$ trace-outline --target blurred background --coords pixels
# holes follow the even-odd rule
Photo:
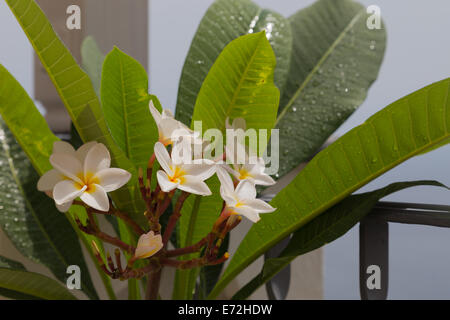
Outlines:
[[[445,37],[450,27],[450,2],[446,0],[427,2],[420,0],[359,0],[364,6],[375,5],[380,7],[388,36],[387,49],[378,79],[371,88],[365,103],[336,131],[336,136],[341,135],[393,101],[426,85],[450,76],[450,44]],[[389,271],[389,299],[450,299],[450,229],[409,225],[390,224]],[[176,103],[178,83],[186,54],[199,22],[213,0],[150,0],[148,7],[148,29],[144,34],[148,35],[148,63],[150,91],[158,96],[164,107],[173,110]],[[323,260],[316,260],[312,266],[320,280],[320,292],[310,297],[322,297],[326,299],[359,299],[359,270],[358,225],[343,237],[323,248]],[[0,1],[0,61],[18,80],[31,96],[35,96],[33,53],[31,46],[4,1]],[[450,145],[429,153],[412,159],[395,168],[369,184],[360,191],[367,191],[382,187],[392,182],[425,179],[434,179],[450,186],[449,164],[450,160]],[[438,188],[418,187],[389,196],[386,200],[394,201],[450,204],[449,193]],[[312,3],[312,0],[253,0],[261,6],[273,9],[287,16]],[[295,290],[309,290],[293,286],[289,298],[296,298]],[[115,23],[122,24],[119,18]],[[66,16],[63,10],[60,15]]]

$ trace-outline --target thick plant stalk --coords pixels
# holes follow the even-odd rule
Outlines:
[[[160,268],[159,270],[154,272],[150,273],[147,284],[146,294],[145,299],[148,300],[157,300],[159,291],[162,269]]]

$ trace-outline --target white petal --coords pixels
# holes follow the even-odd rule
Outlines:
[[[272,185],[276,183],[275,180],[268,175],[266,174],[256,174],[252,176],[252,178],[255,184],[267,186]]]
[[[131,179],[131,175],[128,171],[118,168],[110,168],[99,171],[95,176],[99,179],[99,183],[106,192],[110,192],[118,189],[127,183]]]
[[[80,196],[81,200],[91,207],[98,210],[107,212],[108,210],[109,212],[109,200],[107,196],[106,192],[101,186],[96,184],[93,184],[89,186],[89,191],[86,191]]]
[[[56,203],[59,205],[72,201],[83,194],[87,187],[85,185],[84,187],[80,189],[78,184],[77,184],[73,181],[69,180],[65,180],[56,184],[53,190],[53,197]]]
[[[236,208],[233,208],[235,212],[239,214],[240,215],[244,216],[251,221],[255,223],[259,221],[260,219],[258,212],[248,207],[240,207]]]
[[[78,177],[83,175],[83,171],[82,166],[80,162],[76,157],[72,155],[64,154],[58,153],[60,154],[54,154],[50,156],[50,162],[53,166],[56,169],[62,174],[67,177],[81,184],[82,184],[82,180]]]
[[[66,142],[62,141],[55,141],[53,145],[53,154],[62,153],[64,153],[72,155],[75,153],[75,148],[74,150],[73,146]]]
[[[216,169],[216,173],[218,177],[225,194],[230,194],[234,193],[234,185],[232,180],[229,174],[221,167],[217,167]]]
[[[73,202],[74,201],[69,201],[71,202],[62,203],[64,204],[59,205],[56,203],[55,203],[58,210],[59,211],[63,213],[67,212],[70,208]]]
[[[106,147],[102,143],[98,143],[89,150],[86,156],[84,163],[84,174],[86,175],[89,173],[94,174],[102,170],[110,167],[111,163],[111,159],[110,154]]]
[[[164,171],[160,170],[157,173],[157,177],[158,183],[160,187],[163,192],[169,192],[177,188],[179,184],[180,183],[175,183],[169,180],[168,176],[167,175]]]
[[[181,182],[178,187],[178,189],[194,194],[200,195],[207,196],[212,194],[211,191],[207,185],[207,184],[193,176],[187,175],[182,177],[183,178]]]
[[[233,195],[233,194],[228,193],[223,187],[222,185],[220,188],[220,192],[222,199],[226,202],[227,206],[229,206],[231,207],[237,204],[237,202]]]
[[[171,157],[173,165],[179,165],[189,163],[193,162],[192,161],[192,156],[193,158],[192,149],[190,143],[186,141],[188,140],[183,139],[173,144],[172,148]]]
[[[43,174],[45,175],[41,176],[37,184],[37,189],[40,191],[44,191],[53,190],[54,186],[59,182],[63,180],[64,180],[64,175],[61,174],[58,170],[54,169],[53,169]]]
[[[174,119],[168,118],[164,118],[166,119],[162,119],[158,124],[158,127],[160,139],[165,141],[172,142],[172,138],[173,132],[174,132],[178,129],[180,129],[180,125],[178,121]],[[177,136],[173,138],[178,138],[178,136]]]
[[[231,126],[229,117],[226,117],[225,122],[225,128],[228,129],[233,129],[232,124]]]
[[[149,105],[149,109],[157,125],[161,122],[162,118],[160,113],[156,108],[154,105],[152,100],[150,100]]]
[[[231,174],[237,179],[239,179],[240,175],[241,174],[237,171],[233,169],[233,168],[226,164],[222,165],[221,167]],[[238,167],[237,165],[236,167]]]
[[[264,201],[259,199],[254,199],[252,200],[247,200],[243,201],[245,205],[246,206],[250,207],[255,210],[262,213],[268,213],[272,212],[276,210],[276,208],[274,208]]]
[[[240,181],[237,187],[236,188],[235,192],[239,200],[244,199],[254,199],[256,196],[256,189],[254,184],[251,180],[247,179]]]
[[[83,165],[87,155],[91,148],[95,146],[97,143],[96,141],[92,141],[82,145],[81,147],[76,150],[76,156]]]
[[[184,165],[182,166],[182,170],[186,172],[186,175],[191,175],[201,180],[205,180],[211,177],[216,171],[216,166],[213,161],[202,159],[204,160],[199,163]]]
[[[160,142],[156,142],[156,143],[154,147],[154,152],[157,159],[160,165],[168,174],[172,175],[173,173],[172,168],[171,170],[172,162],[168,152],[165,146]]]
[[[149,233],[141,235],[138,241],[138,245],[137,245],[135,253],[135,257],[139,259],[144,259],[149,257],[155,254],[156,253],[163,247],[162,238],[160,234],[156,235],[154,235],[153,231],[150,231]]]
[[[173,113],[169,110],[168,109],[164,109],[161,114],[161,115],[163,119],[168,118],[174,118],[174,117]]]

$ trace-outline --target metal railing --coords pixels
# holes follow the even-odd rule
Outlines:
[[[450,206],[443,205],[393,202],[388,202],[380,201],[374,208],[364,219],[360,221],[359,230],[359,258],[360,272],[359,276],[360,290],[360,295],[362,300],[382,300],[386,299],[388,294],[389,264],[389,223],[394,223],[411,224],[450,228]],[[266,283],[266,289],[269,299],[280,300],[284,300],[288,293],[291,280],[291,264],[281,271],[270,281]],[[286,238],[270,250],[265,255],[265,259],[277,257],[289,242],[289,238]],[[379,271],[379,286],[373,288],[367,285],[371,273],[366,272],[371,266],[375,266]]]

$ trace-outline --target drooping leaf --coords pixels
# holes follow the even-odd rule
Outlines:
[[[91,81],[88,76],[76,62],[70,52],[56,34],[48,19],[34,0],[6,0],[14,15],[24,31],[48,74],[63,102],[80,136],[84,142],[95,141],[105,144],[111,153],[113,166],[122,168],[130,172],[133,176],[129,183],[123,188],[111,193],[114,201],[121,209],[128,212],[138,221],[144,225],[145,220],[142,214],[144,205],[140,197],[137,182],[137,172],[132,163],[115,143],[109,131],[101,109],[99,101]]]
[[[238,248],[220,281],[210,296],[215,297],[227,283],[259,256],[275,244],[316,217],[327,209],[334,205],[365,184],[406,160],[425,151],[450,138],[450,102],[448,98],[450,79],[445,79],[421,89],[391,104],[375,114],[364,123],[351,130],[312,159],[290,184],[286,187],[270,202],[278,210],[273,213],[263,215],[261,221],[252,227]]]
[[[336,129],[358,108],[365,99],[369,88],[376,78],[384,55],[386,36],[384,26],[380,29],[369,29],[366,24],[368,16],[365,7],[351,0],[319,0],[310,6],[297,12],[289,18],[293,36],[293,48],[289,74],[285,90],[282,97],[276,126],[280,131],[280,169],[277,175],[282,176],[313,155]]]
[[[289,21],[274,11],[261,8],[250,0],[216,0],[208,9],[201,21],[192,42],[183,68],[179,86],[176,110],[176,118],[189,126],[197,96],[208,72],[219,55],[228,43],[237,38],[248,33],[256,33],[266,29],[268,39],[275,53],[277,65],[275,71],[275,83],[281,92],[284,87],[291,57],[292,38]]]
[[[2,288],[0,288],[0,296],[2,296],[10,299],[19,300],[35,300],[39,299],[39,298],[16,291],[8,289]],[[19,270],[26,271],[25,267],[19,262],[12,260],[2,256],[0,256],[0,268],[14,269]]]
[[[90,78],[97,96],[100,97],[101,78],[103,62],[105,57],[98,46],[95,40],[92,36],[87,36],[83,41],[81,47],[82,67],[89,77]]]
[[[67,278],[67,267],[71,265],[78,265],[81,270],[81,276],[82,289],[91,299],[98,299],[97,295],[84,260],[77,236],[65,216],[57,211],[53,201],[36,187],[39,176],[31,165],[23,151],[1,119],[0,121],[0,204],[1,208],[0,221],[1,228],[19,251],[25,256],[36,262],[41,263],[49,268],[58,279],[64,283]]]
[[[297,257],[304,254],[321,247],[326,244],[331,242],[342,236],[370,212],[379,200],[391,194],[404,189],[416,186],[445,186],[435,181],[412,181],[395,183],[388,186],[374,191],[350,196],[329,209],[322,214],[305,225],[295,232],[288,245],[278,257],[266,260],[264,264],[261,272],[235,294],[232,299],[246,299],[257,289],[268,281]]]
[[[49,158],[51,154],[54,142],[59,140],[51,131],[42,115],[38,111],[33,102],[21,85],[16,80],[4,67],[0,65],[0,81],[2,85],[0,88],[0,114],[22,149],[27,155],[37,172],[41,175],[52,168],[49,162]],[[96,241],[101,250],[102,244],[95,238],[80,231],[72,218],[73,214],[77,214],[81,219],[86,219],[87,215],[84,208],[73,206],[70,210],[69,221],[83,242],[92,258],[91,241]],[[100,269],[94,257],[94,262],[106,287],[110,297],[114,297],[109,278]]]
[[[69,290],[56,281],[43,275],[18,269],[12,269],[0,267],[0,288],[8,290],[11,292],[17,292],[23,295],[49,300],[76,300],[76,297],[71,294]]]
[[[275,63],[275,56],[264,32],[242,36],[229,43],[219,56],[209,72],[200,90],[195,106],[192,122],[201,121],[203,131],[212,128],[224,131],[226,117],[233,118],[241,117],[245,119],[248,127],[256,130],[261,129],[272,129],[275,122],[279,99],[279,91],[273,82],[273,78]],[[260,154],[266,149],[263,145]]]
[[[158,139],[158,131],[155,123],[149,111],[148,81],[146,72],[143,66],[137,61],[115,47],[106,57],[103,66],[101,89],[102,108],[109,128],[114,139],[119,146],[136,167],[146,168],[148,160],[153,153],[153,147]]]

